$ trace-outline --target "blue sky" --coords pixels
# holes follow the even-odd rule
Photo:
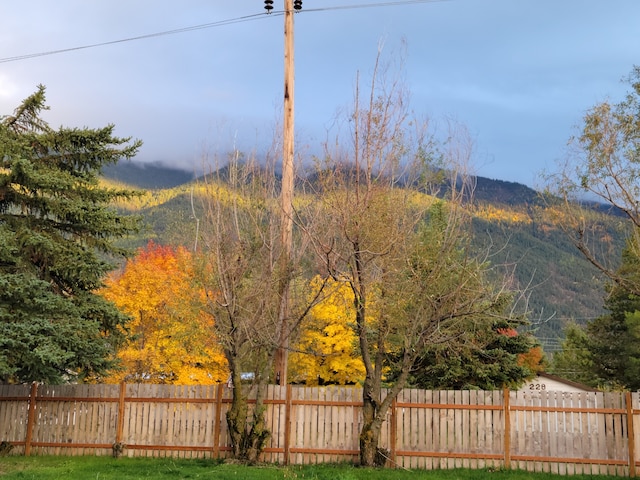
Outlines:
[[[640,0],[451,0],[401,4],[380,0],[303,0],[303,11],[295,15],[297,148],[303,153],[318,150],[335,118],[351,106],[357,72],[364,79],[371,72],[380,41],[391,56],[406,42],[405,78],[411,94],[411,109],[438,125],[450,117],[467,126],[475,144],[474,172],[479,175],[538,186],[540,172],[563,158],[567,141],[589,107],[606,99],[619,102],[628,87],[621,81],[640,60]],[[44,115],[51,125],[99,127],[114,122],[117,134],[144,140],[138,159],[198,169],[205,151],[225,152],[234,143],[244,150],[266,147],[277,128],[281,110],[283,75],[283,16],[263,14],[263,0],[23,0],[4,4],[0,21],[0,115],[7,115],[40,83],[46,85],[50,111]],[[217,22],[218,26],[13,61],[1,61],[11,57],[91,45]],[[275,11],[282,11],[284,0],[274,0]]]

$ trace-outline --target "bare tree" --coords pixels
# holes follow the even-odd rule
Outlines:
[[[279,283],[277,265],[278,225],[274,222],[278,215],[272,215],[275,183],[254,160],[242,164],[238,151],[234,153],[227,165],[211,171],[202,180],[202,194],[204,214],[201,225],[200,279],[207,290],[210,310],[215,319],[215,329],[228,363],[233,391],[232,403],[227,413],[227,421],[231,439],[234,458],[251,462],[256,461],[269,437],[269,432],[264,423],[264,399],[276,342],[279,303],[277,293]],[[249,390],[255,390],[256,403],[251,412],[248,403]]]
[[[281,217],[277,177],[270,157],[262,164],[254,158],[245,158],[238,152],[234,152],[223,166],[216,158],[210,172],[202,178],[199,194],[202,199],[203,218],[200,224],[199,278],[207,291],[209,308],[215,319],[215,330],[227,360],[233,389],[232,401],[227,417],[234,458],[251,463],[258,461],[270,434],[264,422],[265,409],[264,400],[268,385],[281,383],[274,373],[274,359],[282,339],[292,335],[311,307],[322,295],[322,283],[315,296],[310,299],[301,288],[291,288],[287,294],[290,305],[288,318],[283,322],[281,316],[282,284],[288,282],[295,286],[302,284],[300,263],[305,248],[299,235],[294,236],[290,253],[291,268],[282,269]],[[250,392],[255,396],[255,404],[250,407],[248,400]]]

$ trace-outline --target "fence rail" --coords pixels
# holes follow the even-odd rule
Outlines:
[[[640,463],[635,448],[640,430],[640,398],[638,393],[467,391],[432,391],[404,389],[393,403],[383,427],[380,446],[388,451],[389,465],[424,469],[501,467],[569,474],[577,473],[634,476]],[[0,385],[0,441],[12,444],[14,454],[111,455],[115,445],[124,446],[123,456],[226,457],[231,448],[225,416],[231,400],[231,390],[224,386],[183,386],[138,384],[49,386],[34,385]],[[357,460],[362,414],[361,389],[353,387],[306,387],[269,385],[266,399],[266,419],[271,435],[263,455],[264,461],[285,464],[303,464]]]

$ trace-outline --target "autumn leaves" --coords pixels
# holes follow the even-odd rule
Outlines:
[[[196,286],[194,280],[194,267],[191,253],[182,247],[161,246],[150,241],[146,248],[139,250],[136,257],[128,261],[122,270],[109,278],[101,294],[114,303],[131,317],[127,327],[130,335],[128,340],[118,353],[122,368],[105,378],[105,382],[130,382],[184,384],[210,384],[227,381],[226,361],[216,340],[213,328],[214,318],[207,313],[204,290]]]
[[[205,291],[198,286],[193,254],[182,247],[163,246],[150,241],[145,248],[139,249],[135,257],[127,261],[121,270],[111,275],[100,293],[131,317],[128,326],[129,339],[117,353],[122,367],[103,379],[106,382],[129,382],[183,384],[212,384],[227,381],[229,375],[226,360],[214,330],[214,318],[208,311]],[[326,290],[331,293],[324,301],[314,306],[304,321],[290,358],[291,382],[311,385],[321,383],[346,384],[353,383],[364,378],[364,368],[358,354],[357,338],[349,323],[352,313],[353,299],[347,286],[334,283]],[[316,278],[307,288],[312,296],[320,286]]]

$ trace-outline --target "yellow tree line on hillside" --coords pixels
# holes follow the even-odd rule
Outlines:
[[[113,206],[127,211],[133,212],[162,205],[180,196],[189,196],[200,197],[206,194],[211,194],[211,190],[201,183],[196,182],[191,184],[187,184],[172,188],[148,190],[142,191],[140,196],[120,201]],[[491,222],[528,225],[533,221],[531,213],[524,207],[510,207],[506,205],[501,205],[486,203],[469,205],[472,215],[476,218]],[[536,216],[540,219],[544,219],[544,223],[552,225],[563,221],[564,213],[558,208],[554,206],[536,207]],[[241,200],[237,193],[222,182],[217,182],[215,192],[219,199]],[[433,197],[416,191],[413,196],[413,201],[418,205],[433,202]],[[121,188],[126,185],[110,180],[102,179],[103,186]],[[312,201],[312,197],[301,194],[296,198],[296,202],[301,203]]]

